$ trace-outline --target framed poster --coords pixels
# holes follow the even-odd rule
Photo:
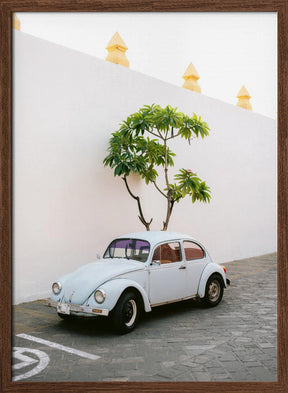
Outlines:
[[[1,292],[2,312],[5,317],[2,320],[2,333],[1,337],[2,347],[2,359],[3,369],[1,382],[3,391],[46,391],[50,390],[59,391],[126,391],[204,391],[211,389],[218,391],[250,391],[274,391],[284,392],[287,387],[287,361],[285,351],[287,342],[286,323],[286,306],[285,302],[287,290],[285,275],[280,273],[287,270],[287,257],[286,253],[287,243],[287,174],[287,135],[286,130],[287,118],[287,95],[286,88],[287,84],[286,80],[287,76],[287,58],[286,54],[287,48],[287,7],[286,3],[282,1],[260,2],[247,2],[231,1],[227,2],[219,1],[201,3],[196,1],[178,2],[152,2],[146,1],[135,3],[127,1],[119,2],[118,3],[106,1],[100,4],[96,2],[75,2],[71,1],[65,2],[41,1],[34,4],[24,1],[17,1],[13,2],[1,2],[1,24],[2,28],[1,41],[2,56],[1,79],[1,90],[2,114],[1,118],[2,122],[1,135],[1,204],[2,208],[1,221],[2,234],[1,251]],[[11,338],[13,334],[18,333],[24,339],[26,333],[27,346],[36,352],[31,351],[29,355],[17,347],[17,354],[18,358],[29,363],[29,359],[32,364],[40,364],[47,367],[49,361],[45,354],[45,350],[46,346],[51,348],[55,343],[51,341],[50,337],[46,338],[36,338],[27,331],[22,330],[16,332],[11,329],[12,309],[12,290],[13,286],[12,273],[15,275],[17,269],[12,263],[13,255],[12,251],[13,237],[13,232],[18,228],[14,227],[12,219],[15,207],[12,203],[12,196],[15,191],[12,186],[14,181],[12,169],[15,164],[14,160],[17,160],[15,150],[12,150],[12,143],[15,136],[13,133],[12,114],[13,110],[12,99],[12,91],[11,87],[13,82],[12,73],[12,64],[13,58],[11,54],[12,40],[12,14],[17,12],[19,16],[22,13],[42,13],[48,12],[52,14],[66,12],[70,13],[97,12],[102,13],[104,19],[104,13],[115,13],[120,12],[130,16],[142,13],[145,13],[145,17],[150,14],[152,18],[155,13],[165,14],[171,18],[180,15],[179,12],[185,13],[183,17],[188,13],[209,12],[209,18],[213,12],[220,17],[222,12],[225,17],[233,16],[232,12],[238,12],[243,15],[248,12],[255,13],[277,13],[278,23],[278,112],[277,116],[278,126],[278,260],[277,264],[278,274],[278,381],[257,382],[257,379],[252,380],[242,378],[240,382],[236,380],[225,381],[217,380],[207,381],[207,375],[202,375],[201,381],[201,373],[198,369],[199,379],[192,381],[185,379],[184,374],[179,373],[179,379],[174,376],[164,375],[162,377],[146,378],[135,373],[135,377],[139,376],[139,381],[131,382],[125,376],[125,371],[123,371],[123,376],[114,374],[114,378],[110,375],[103,373],[103,379],[94,381],[93,376],[85,381],[75,378],[71,383],[60,378],[51,381],[47,375],[45,380],[38,379],[42,382],[29,382],[22,379],[11,381]],[[47,90],[39,102],[39,107],[37,111],[52,99],[47,92],[50,86],[46,85]],[[167,359],[161,358],[161,362],[167,362],[167,366],[171,373],[173,369],[173,359],[170,358],[169,349],[167,349]],[[152,340],[155,346],[161,345],[161,337],[155,337],[148,335],[147,340]],[[106,347],[99,345],[99,351],[93,352],[94,356],[100,356],[105,353]],[[135,353],[133,356],[135,362],[139,362],[140,369],[143,358],[140,353]],[[125,338],[123,337],[114,344],[119,345],[119,354],[121,351],[121,344],[127,349],[127,345],[125,346]],[[84,369],[86,360],[80,355],[79,370]],[[125,359],[119,355],[119,365],[125,370]],[[61,350],[68,352],[72,347],[63,342]],[[71,226],[83,225],[75,219],[70,222]],[[67,57],[71,56],[71,61],[82,61],[73,57],[72,52],[67,53]],[[109,340],[109,337],[103,337],[103,331],[99,330],[100,337],[104,340]],[[90,325],[84,325],[88,331],[92,334]],[[33,310],[28,311],[28,315],[32,318]],[[81,103],[74,109],[78,112]],[[64,365],[58,360],[60,369]],[[103,111],[108,115],[108,111],[103,107]],[[36,203],[32,199],[26,203]],[[49,220],[49,210],[45,219]],[[198,347],[199,355],[201,355],[201,348]],[[84,352],[91,355],[89,351],[82,351],[82,355]],[[111,337],[111,341],[115,342],[115,337]],[[83,106],[87,104],[84,97]],[[205,346],[205,343],[201,342],[200,346]],[[77,345],[72,348],[76,352]],[[27,144],[23,144],[24,148],[27,148]],[[156,79],[162,76],[155,75]],[[167,315],[164,310],[163,317]],[[60,112],[66,108],[60,108]],[[46,144],[46,150],[50,146]],[[36,282],[34,278],[30,282]],[[177,338],[181,341],[181,335]],[[33,139],[30,147],[33,146]],[[78,330],[76,322],[76,332]],[[33,345],[37,343],[37,348]],[[150,359],[152,364],[154,359]],[[110,367],[107,363],[105,367]],[[46,93],[48,98],[45,100]],[[142,70],[138,69],[142,72],[147,72]],[[32,269],[34,265],[28,268]],[[21,274],[21,268],[18,273]],[[64,334],[66,330],[61,331]],[[173,348],[178,347],[175,344]],[[146,363],[148,360],[144,357]],[[68,131],[66,136],[69,137]],[[173,308],[168,310],[169,313]],[[209,342],[209,345],[214,345]],[[144,350],[144,347],[139,351]],[[29,98],[29,91],[27,96]],[[43,375],[45,372],[43,368]],[[194,346],[193,350],[196,350]],[[228,359],[227,361],[233,361]]]

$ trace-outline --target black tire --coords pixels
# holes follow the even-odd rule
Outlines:
[[[218,305],[221,301],[223,296],[224,291],[224,287],[223,282],[220,276],[216,274],[213,274],[208,280],[206,285],[205,296],[203,300],[204,304],[209,307],[214,307]]]
[[[137,296],[132,292],[127,292],[122,294],[117,303],[112,313],[111,318],[114,329],[117,332],[123,334],[131,332],[135,327],[138,321],[140,312],[139,303]]]

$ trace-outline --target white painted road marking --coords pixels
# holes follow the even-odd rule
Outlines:
[[[81,351],[68,347],[46,340],[40,338],[25,334],[18,334],[16,336],[42,344],[57,349],[73,354],[78,355],[78,356],[93,360],[96,360],[100,358],[100,356],[95,355],[85,352]]]
[[[17,363],[12,365],[12,369],[15,370],[20,369],[27,366],[37,362],[37,360],[28,356],[24,355],[23,354],[24,351],[21,351],[19,350],[24,348],[14,347],[13,350],[13,357],[21,361]]]
[[[42,351],[28,348],[18,347],[13,347],[13,352],[12,356],[17,359],[21,361],[17,363],[12,366],[12,370],[18,370],[31,365],[35,363],[38,363],[36,367],[29,371],[21,375],[13,376],[11,381],[17,381],[25,379],[30,377],[39,373],[46,368],[49,363],[49,356]],[[23,352],[28,353],[32,353],[38,357],[39,361],[26,355],[23,355]]]

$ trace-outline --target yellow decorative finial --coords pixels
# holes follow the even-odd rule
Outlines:
[[[126,45],[121,37],[118,32],[116,32],[111,39],[107,45],[106,50],[107,48],[108,54],[106,60],[116,64],[119,64],[125,67],[129,68],[129,62],[127,58],[125,53],[128,49]]]
[[[20,31],[20,21],[16,14],[17,13],[13,13],[12,27],[17,30]]]
[[[197,71],[192,63],[190,63],[182,77],[184,80],[182,87],[196,92],[201,93],[201,89],[199,85],[198,84],[198,80],[200,77]]]
[[[251,97],[248,91],[244,85],[243,85],[238,93],[237,97],[238,99],[237,106],[241,107],[248,110],[252,111],[252,106],[249,100],[250,100]]]

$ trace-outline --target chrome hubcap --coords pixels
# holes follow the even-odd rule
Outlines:
[[[136,318],[137,312],[137,306],[135,300],[131,299],[125,304],[124,311],[124,317],[125,325],[129,327],[133,324]]]
[[[217,301],[219,297],[221,288],[220,289],[220,284],[218,280],[215,280],[210,283],[208,292],[209,300],[213,302]]]

